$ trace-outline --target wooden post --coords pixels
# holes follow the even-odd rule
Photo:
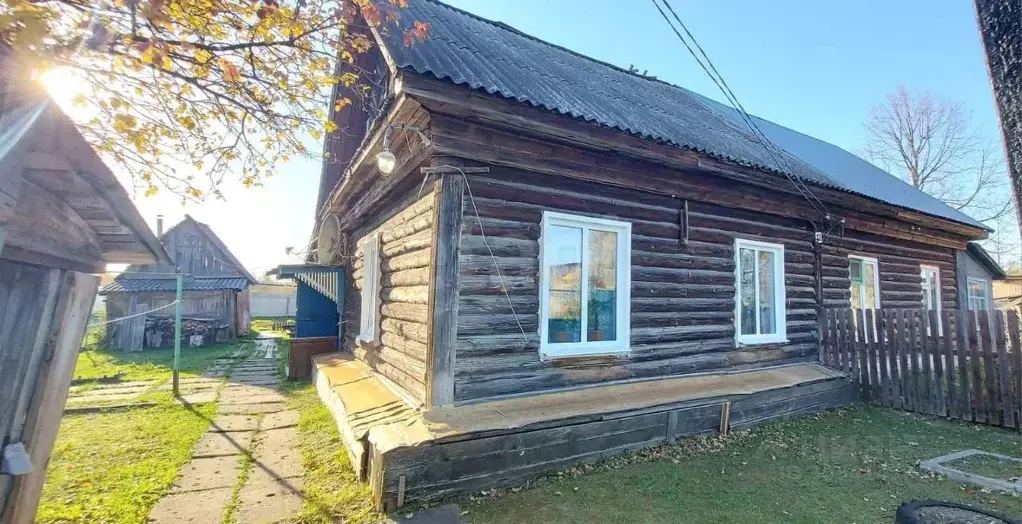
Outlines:
[[[427,407],[436,407],[454,403],[454,368],[458,313],[458,299],[460,283],[460,266],[459,261],[465,187],[466,183],[465,176],[458,172],[441,174],[436,182],[435,219],[433,248],[434,252],[430,295],[429,322],[432,332],[427,359],[428,370],[427,383]]]
[[[955,384],[956,378],[952,339],[953,334],[957,331],[957,327],[952,321],[952,316],[947,310],[943,310],[941,320],[946,330],[945,334],[941,340],[941,344],[940,353],[943,359],[943,376],[946,377],[946,403],[945,408],[947,415],[952,417],[960,415],[956,394],[957,389]]]
[[[1007,312],[1008,320],[1008,337],[1011,343],[1012,348],[1012,352],[1014,384],[1014,395],[1017,403],[1015,406],[1016,410],[1015,415],[1016,428],[1022,428],[1022,340],[1020,340],[1020,328],[1017,312],[1013,310]]]
[[[176,277],[176,292],[174,344],[173,369],[172,387],[174,397],[179,396],[179,379],[180,363],[182,310],[183,286],[183,275],[179,273]]]
[[[969,345],[969,333],[970,326],[968,314],[964,309],[959,309],[956,319],[956,327],[957,347],[956,356],[959,380],[959,407],[960,415],[963,420],[974,420],[971,407],[970,398],[969,375],[968,349]]]
[[[995,353],[998,365],[996,370],[998,379],[1003,418],[1003,426],[1011,428],[1016,426],[1010,381],[1011,365],[1006,347],[1005,324],[1001,311],[993,311],[994,340],[996,345]]]
[[[32,472],[18,479],[11,499],[13,503],[10,523],[15,524],[29,524],[34,520],[43,486],[52,448],[56,437],[89,314],[98,288],[99,280],[96,276],[80,273],[72,273],[63,292],[68,294],[63,308],[54,312],[55,322],[50,334],[52,342],[50,360],[37,385],[35,397],[39,400],[30,409],[23,440],[26,444],[33,466]]]
[[[983,346],[983,353],[982,357],[984,362],[984,383],[986,387],[986,392],[984,400],[986,407],[988,424],[997,424],[997,409],[999,402],[997,395],[997,378],[994,366],[995,353],[993,348],[994,340],[992,336],[992,331],[991,320],[988,311],[980,309],[979,313],[980,331],[980,335]]]

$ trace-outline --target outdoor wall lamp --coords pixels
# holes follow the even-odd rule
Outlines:
[[[385,131],[383,149],[378,153],[376,157],[378,169],[383,176],[388,176],[392,174],[396,168],[397,164],[397,156],[390,150],[393,131],[411,131],[417,133],[424,147],[427,147],[432,143],[421,128],[406,124],[390,124]]]

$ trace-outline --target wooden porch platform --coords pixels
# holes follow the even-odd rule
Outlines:
[[[813,363],[743,372],[690,376],[599,386],[423,411],[411,408],[364,365],[347,353],[333,353],[314,357],[314,378],[319,394],[333,414],[360,478],[371,482],[377,505],[390,510],[412,500],[426,501],[497,486],[520,483],[542,473],[636,449],[652,446],[684,437],[719,432],[725,404],[730,402],[729,428],[736,429],[848,404],[854,396],[846,376]]]

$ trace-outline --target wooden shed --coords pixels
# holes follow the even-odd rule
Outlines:
[[[680,87],[601,62],[432,0],[412,2],[397,24],[371,30],[380,51],[360,57],[359,69],[377,74],[387,91],[359,97],[339,86],[336,96],[363,101],[332,117],[343,130],[326,143],[332,160],[324,168],[318,212],[319,227],[341,232],[333,250],[315,249],[317,263],[343,267],[347,291],[340,323],[341,352],[315,357],[314,379],[324,403],[333,411],[357,472],[368,481],[381,508],[524,481],[542,472],[684,437],[743,427],[841,405],[853,399],[847,377],[821,365],[820,318],[830,308],[950,311],[958,308],[957,261],[969,241],[986,238],[988,228],[838,147],[754,116],[760,137],[736,110]],[[430,36],[408,47],[402,37],[411,21],[429,23]]]
[[[103,272],[107,263],[135,263],[168,262],[169,258],[130,200],[128,194],[63,113],[34,83],[24,81],[28,76],[4,50],[0,49],[0,164],[0,447],[6,468],[28,453],[31,471],[0,475],[0,522],[32,523],[43,484],[50,451],[55,439],[78,353],[100,279],[93,274]]]
[[[249,287],[257,282],[209,226],[186,214],[184,219],[166,232],[158,231],[159,237],[173,262],[167,263],[132,265],[99,292],[106,297],[107,319],[131,317],[124,321],[111,323],[108,331],[109,347],[116,350],[137,351],[150,347],[173,347],[171,320],[174,316],[172,305],[176,298],[176,272],[183,272],[183,337],[186,345],[199,345],[229,341],[247,332],[250,322]],[[158,221],[158,230],[162,229],[162,217]]]

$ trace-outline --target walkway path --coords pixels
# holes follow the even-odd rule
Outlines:
[[[155,523],[220,522],[227,511],[230,515],[229,521],[241,524],[276,522],[301,509],[302,499],[302,469],[298,450],[297,411],[286,409],[285,397],[281,394],[277,366],[275,340],[261,339],[253,355],[234,368],[226,385],[220,390],[217,414],[208,431],[196,444],[191,461],[183,467],[169,494],[162,498],[150,514],[149,521]]]

